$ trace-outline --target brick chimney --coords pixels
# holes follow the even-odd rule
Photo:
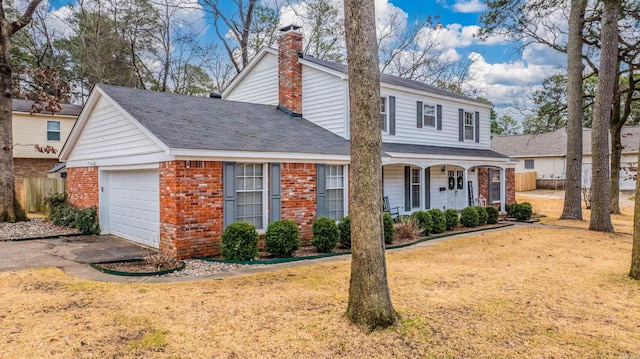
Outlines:
[[[303,34],[299,31],[300,26],[290,25],[280,29],[281,32],[278,38],[278,42],[279,102],[278,108],[283,111],[293,116],[298,117],[302,117],[302,67],[298,60],[302,55]]]

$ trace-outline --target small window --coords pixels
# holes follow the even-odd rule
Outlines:
[[[58,121],[47,121],[47,141],[60,141],[61,137],[60,132],[60,122]]]
[[[236,222],[244,221],[254,225],[257,229],[264,228],[263,221],[262,203],[263,199],[263,164],[236,164],[236,194],[237,198],[236,209]]]
[[[525,160],[525,165],[524,163],[525,169],[534,169],[534,160],[532,159],[528,159],[530,160]]]
[[[435,127],[436,123],[436,107],[435,105],[425,104],[423,107],[423,126]]]
[[[344,166],[326,166],[326,200],[325,204],[326,210],[326,216],[336,221],[342,219],[344,216]]]
[[[388,115],[387,98],[385,97],[380,97],[380,119],[382,132],[388,132],[388,122],[387,120],[388,118],[387,113]]]
[[[465,140],[474,140],[474,122],[473,113],[471,112],[465,112],[464,115],[464,135]]]
[[[412,209],[420,208],[420,168],[411,168],[411,199]]]

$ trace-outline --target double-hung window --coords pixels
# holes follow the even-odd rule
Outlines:
[[[423,107],[423,126],[425,127],[429,126],[430,127],[435,127],[436,125],[436,106],[432,104],[424,104]]]
[[[411,168],[411,205],[412,209],[420,208],[420,168]]]
[[[326,170],[326,216],[336,221],[342,219],[344,216],[344,166],[335,166],[327,165]]]
[[[382,132],[387,133],[388,131],[388,106],[387,97],[380,97],[380,119]]]
[[[47,121],[47,141],[60,141],[61,137],[60,131],[61,133],[60,121]]]
[[[474,130],[474,121],[473,112],[464,112],[464,139],[473,141],[475,139],[474,135],[475,131]]]
[[[263,228],[263,193],[264,189],[263,172],[263,164],[236,164],[236,221],[244,221],[254,225],[257,228]]]

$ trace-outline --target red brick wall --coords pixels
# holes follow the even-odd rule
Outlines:
[[[303,36],[299,31],[292,30],[282,34],[278,39],[279,96],[279,104],[289,110],[298,114],[302,114],[302,66],[298,60],[298,53],[302,53],[302,46]]]
[[[217,255],[220,251],[220,238],[223,228],[222,162],[194,161],[173,161],[161,163],[159,172],[160,188],[160,247],[174,252],[178,259],[198,257],[205,257]]]
[[[92,166],[94,167],[89,167],[67,168],[67,191],[68,201],[72,204],[80,208],[86,208],[94,206],[97,208],[99,200],[98,171],[98,167]]]
[[[313,222],[316,218],[316,164],[288,163],[281,163],[281,219],[294,219],[300,230],[301,240],[303,244],[310,244],[312,236],[312,226]]]
[[[47,159],[25,158],[14,158],[14,177],[16,182],[20,181],[21,183],[23,178],[36,177],[47,177],[48,171],[52,169],[59,161],[56,159]]]
[[[489,197],[489,169],[486,167],[477,167],[478,179],[478,195],[484,197],[488,205]]]
[[[506,171],[506,203],[509,204],[515,203],[515,168],[507,168]]]

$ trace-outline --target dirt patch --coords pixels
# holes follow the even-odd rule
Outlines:
[[[173,267],[162,268],[158,268],[144,261],[126,261],[122,262],[104,263],[96,264],[100,267],[113,271],[131,273],[147,273],[163,271],[176,269],[182,266],[181,262]]]

